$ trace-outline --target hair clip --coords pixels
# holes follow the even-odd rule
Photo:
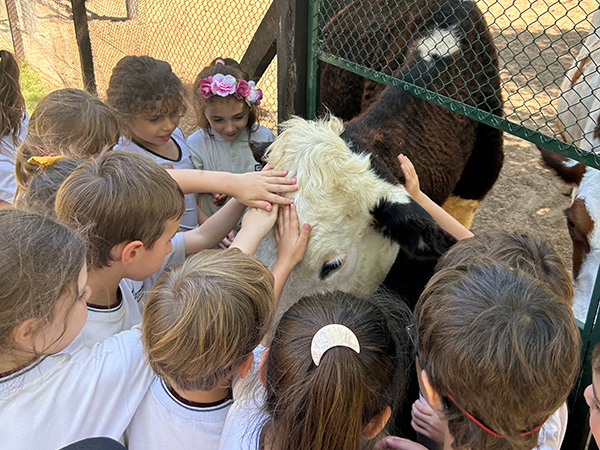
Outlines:
[[[219,58],[215,60],[215,65],[219,64],[226,65],[223,59]]]
[[[256,88],[255,82],[251,80],[247,81],[242,79],[238,80],[233,75],[225,75],[219,73],[199,81],[199,86],[196,92],[206,99],[210,98],[215,95],[222,97],[233,95],[240,100],[245,100],[248,106],[259,105],[263,97],[262,90]]]
[[[60,155],[56,156],[42,156],[30,157],[27,161],[28,163],[35,164],[46,167],[53,165],[56,161],[65,158],[65,156],[63,155]]]
[[[312,339],[311,348],[311,354],[314,364],[318,366],[322,357],[325,352],[334,347],[341,346],[347,347],[353,350],[357,353],[360,353],[360,347],[359,342],[355,334],[346,326],[338,324],[330,324],[319,329]]]

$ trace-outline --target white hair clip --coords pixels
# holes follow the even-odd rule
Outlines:
[[[338,324],[330,324],[319,329],[312,339],[311,350],[312,359],[316,366],[318,366],[322,357],[325,352],[334,347],[341,346],[347,347],[355,351],[356,353],[360,353],[360,347],[359,342],[355,334],[346,326]]]

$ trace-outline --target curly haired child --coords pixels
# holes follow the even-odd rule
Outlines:
[[[15,157],[15,172],[18,185],[17,194],[21,195],[26,188],[32,175],[40,169],[40,164],[29,164],[30,157],[41,158],[54,157],[63,155],[72,158],[87,159],[96,156],[106,149],[112,149],[117,142],[119,135],[119,126],[116,118],[109,108],[102,102],[83,90],[67,88],[51,92],[39,102],[30,119],[27,135],[21,144]]]
[[[192,151],[192,162],[199,169],[241,173],[261,170],[261,165],[254,160],[248,141],[269,142],[275,141],[275,137],[271,131],[258,123],[260,112],[259,106],[262,98],[262,93],[241,66],[232,58],[217,58],[199,73],[193,85],[192,94],[197,123],[200,129],[189,137],[188,141]],[[201,211],[207,216],[213,215],[226,200],[226,195],[219,193],[201,195]]]
[[[26,135],[29,117],[25,108],[25,101],[21,91],[20,82],[20,70],[17,60],[8,50],[0,50],[0,141],[0,208],[10,206],[13,202],[13,198],[17,188],[17,183],[15,177],[15,153],[19,145]]]

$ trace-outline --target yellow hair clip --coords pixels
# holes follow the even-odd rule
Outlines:
[[[62,155],[58,155],[60,156],[41,156],[31,157],[26,161],[29,163],[47,167],[53,165],[57,160],[62,159],[66,156]]]

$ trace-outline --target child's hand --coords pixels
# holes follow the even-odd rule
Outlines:
[[[446,435],[448,431],[447,425],[428,404],[417,399],[413,404],[411,413],[412,417],[411,425],[415,431],[423,435],[440,444],[444,443]]]
[[[235,238],[235,235],[233,231],[232,231],[224,238],[222,240],[218,245],[219,248],[224,249],[228,249]]]
[[[242,203],[250,207],[260,208],[269,211],[272,209],[272,204],[293,204],[293,199],[280,196],[278,193],[298,191],[295,178],[286,178],[288,171],[275,171],[268,165],[260,172],[251,172],[237,175],[238,180],[235,198]]]
[[[416,200],[421,193],[420,189],[420,185],[418,177],[413,165],[409,158],[402,154],[397,157],[401,167],[401,168],[405,178],[405,187],[407,191],[411,197]]]
[[[273,227],[277,218],[278,206],[275,204],[271,211],[255,208],[248,209],[242,220],[242,226],[231,245],[231,247],[240,249],[245,253],[252,255],[254,254],[260,242]]]
[[[374,447],[374,450],[427,450],[427,448],[422,445],[409,440],[393,436],[389,436],[377,442]]]
[[[311,227],[309,224],[304,224],[300,230],[297,213],[294,205],[280,207],[277,225],[274,230],[275,238],[277,243],[278,263],[287,265],[290,270],[298,264],[304,256],[306,249]]]
[[[227,195],[222,193],[212,193],[213,200],[213,204],[218,207],[222,206],[224,204],[227,199]]]

